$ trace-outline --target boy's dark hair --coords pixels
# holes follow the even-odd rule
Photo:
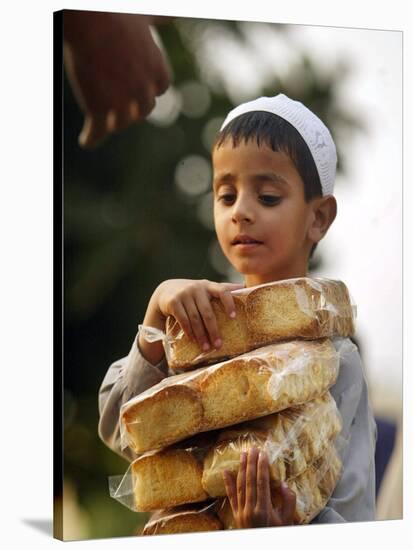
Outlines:
[[[309,202],[313,198],[322,196],[322,190],[319,175],[312,155],[306,143],[298,131],[287,121],[275,114],[263,111],[254,111],[246,113],[235,118],[216,136],[212,149],[220,147],[228,138],[232,138],[232,143],[235,148],[242,141],[256,140],[257,145],[265,144],[276,152],[284,152],[290,157],[303,181],[305,202]],[[310,254],[311,259],[317,244],[313,244]]]
[[[255,111],[246,113],[235,118],[218,134],[213,144],[213,148],[220,146],[231,136],[234,148],[242,141],[256,140],[258,147],[263,143],[270,147],[273,151],[286,153],[293,162],[304,183],[304,191],[306,203],[314,197],[322,196],[322,190],[319,175],[312,155],[306,143],[300,134],[289,122],[275,114],[262,111]]]

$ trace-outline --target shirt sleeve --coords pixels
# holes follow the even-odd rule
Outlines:
[[[119,417],[121,406],[131,398],[143,392],[174,372],[168,366],[165,358],[155,366],[150,363],[143,357],[138,346],[138,334],[134,340],[129,355],[111,364],[100,387],[98,396],[99,412],[98,434],[102,441],[112,450],[129,461],[133,461],[138,456],[128,448],[122,449],[121,445]]]
[[[335,341],[335,345],[341,355],[338,379],[330,391],[336,402],[342,418],[343,426],[339,439],[338,449],[343,465],[343,473],[325,508],[310,523],[337,523],[361,521],[371,521],[375,519],[375,448],[377,436],[377,428],[369,402],[367,385],[360,356],[357,347],[348,339]]]

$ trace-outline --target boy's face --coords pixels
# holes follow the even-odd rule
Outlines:
[[[275,152],[265,144],[258,146],[255,141],[242,142],[234,148],[230,139],[212,152],[213,171],[214,213],[215,228],[220,245],[227,258],[237,271],[245,275],[246,287],[267,282],[306,275],[309,252],[313,243],[309,237],[309,228],[314,219],[312,202],[306,203],[304,197],[304,184],[289,156],[282,152]]]

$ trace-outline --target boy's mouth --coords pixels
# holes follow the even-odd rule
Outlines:
[[[262,244],[262,242],[247,235],[239,235],[235,237],[231,243],[233,245],[249,246],[254,245]]]

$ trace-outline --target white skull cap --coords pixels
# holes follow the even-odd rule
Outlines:
[[[248,112],[261,111],[272,113],[281,117],[291,124],[300,134],[306,143],[313,157],[320,179],[323,196],[333,194],[337,160],[336,148],[329,130],[321,120],[301,102],[293,100],[283,94],[279,94],[273,97],[261,97],[251,101],[241,104],[230,111],[224,121],[220,129],[223,130],[227,124],[235,118]]]

